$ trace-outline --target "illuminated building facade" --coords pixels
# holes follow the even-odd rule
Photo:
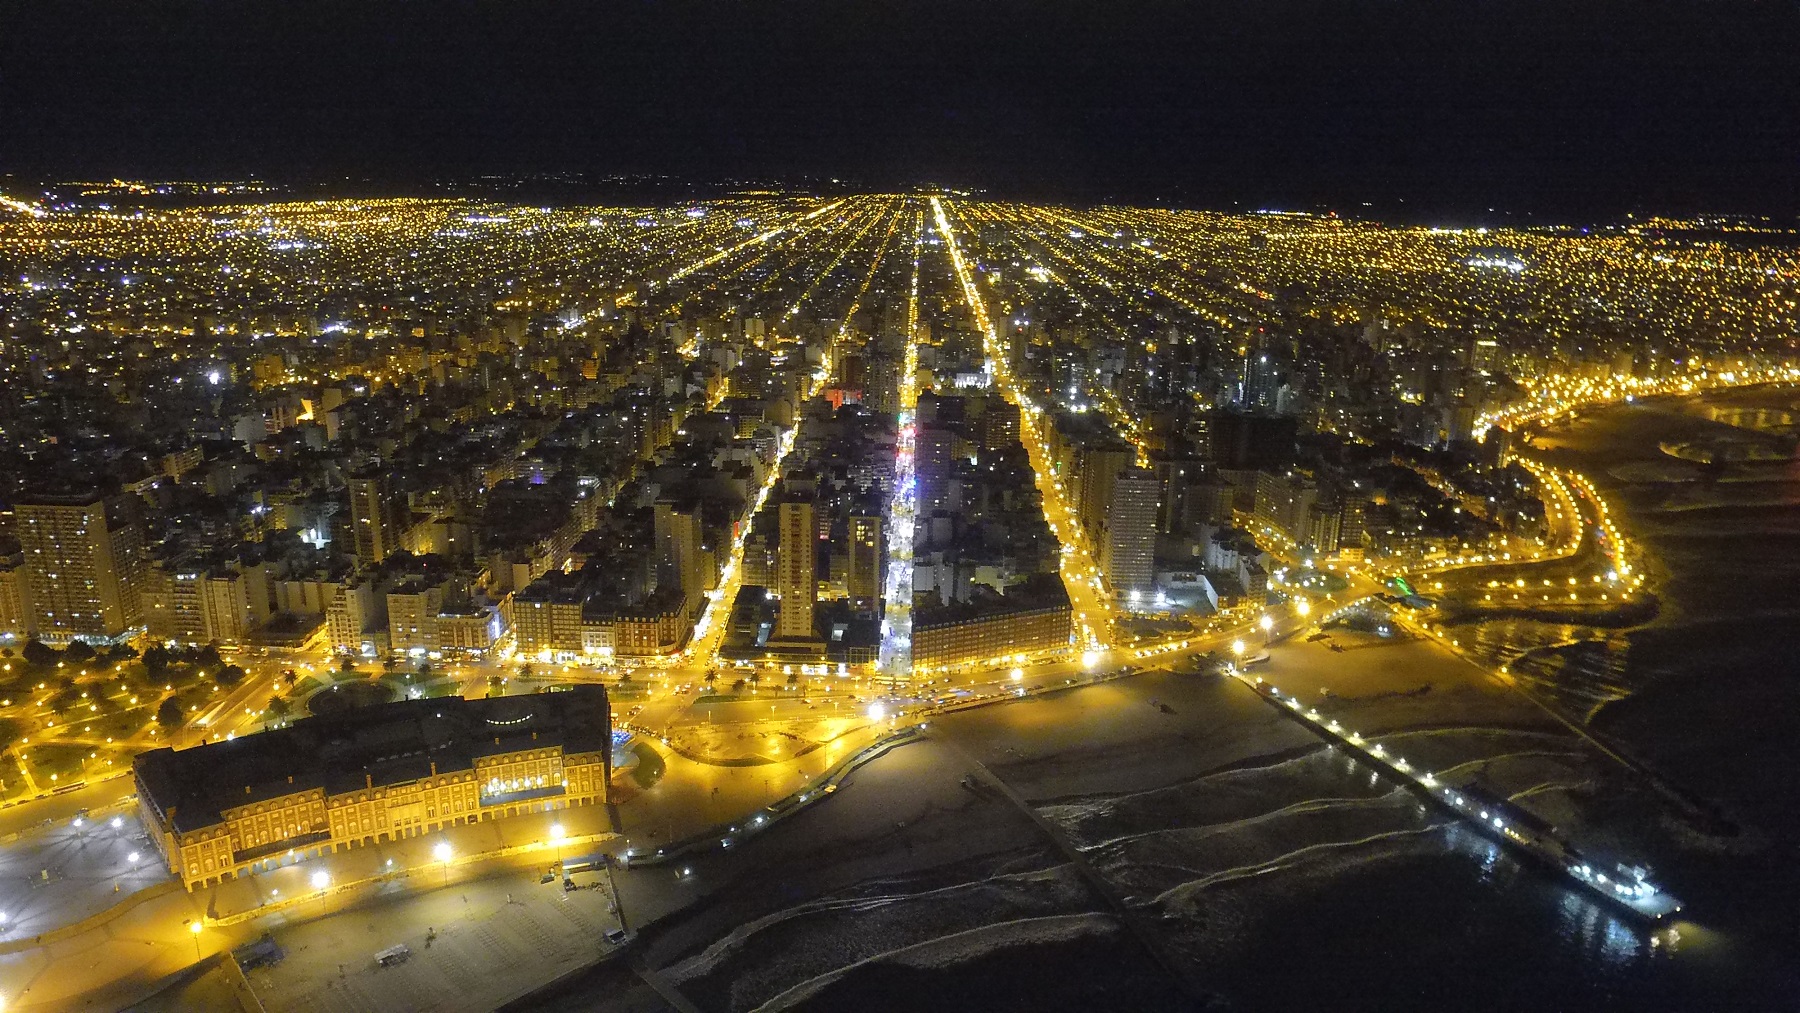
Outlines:
[[[26,577],[25,590],[34,612],[32,619],[39,636],[53,643],[81,639],[99,641],[116,640],[141,625],[140,581],[143,560],[141,534],[125,502],[77,497],[65,500],[47,499],[17,505],[16,522]]]
[[[185,750],[159,749],[139,755],[133,763],[140,815],[164,863],[189,889],[346,848],[420,836],[452,826],[609,801],[611,733],[609,703],[601,685],[578,685],[565,692],[483,700],[451,698],[408,701],[302,720],[284,728]]]
[[[911,647],[915,674],[928,675],[947,669],[997,664],[1020,655],[1035,659],[1068,651],[1072,638],[1072,604],[1060,577],[1052,574],[1037,574],[1003,594],[981,594],[965,603],[914,608]]]
[[[357,558],[364,563],[378,564],[400,547],[403,508],[403,501],[394,494],[385,475],[353,478],[348,481],[354,544]]]
[[[0,639],[27,637],[35,630],[34,611],[30,606],[27,582],[28,576],[23,565],[23,553],[15,553],[10,557],[0,560]]]
[[[810,484],[794,483],[779,504],[778,512],[780,536],[777,570],[777,589],[781,602],[775,633],[779,639],[801,640],[814,638],[814,614],[817,596],[816,560],[817,544],[816,504]]]
[[[654,506],[655,567],[658,589],[676,589],[688,600],[698,599],[708,588],[702,562],[703,534],[699,513],[692,505],[682,505],[667,501],[658,501]]]
[[[1154,552],[1160,483],[1154,473],[1147,469],[1132,467],[1120,470],[1114,479],[1110,506],[1101,524],[1100,566],[1108,585],[1115,596],[1134,605],[1148,600],[1153,593]]]
[[[879,512],[872,510],[850,515],[847,526],[848,540],[847,592],[854,608],[863,611],[873,611],[879,602],[882,592],[883,519]]]

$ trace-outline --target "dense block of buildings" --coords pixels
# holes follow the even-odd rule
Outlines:
[[[914,608],[911,648],[915,674],[927,676],[950,669],[995,664],[1020,658],[1037,659],[1067,651],[1071,645],[1072,611],[1069,595],[1059,575],[1037,574],[1010,588],[1003,594],[988,592],[986,588],[966,600],[940,605],[919,605]]]
[[[419,836],[448,827],[520,814],[607,802],[611,768],[611,721],[605,688],[582,684],[564,692],[469,701],[458,698],[413,700],[301,720],[285,728],[185,750],[159,749],[139,755],[133,762],[140,814],[163,861],[190,888],[349,847]]]

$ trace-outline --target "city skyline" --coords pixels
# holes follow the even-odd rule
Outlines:
[[[45,861],[42,887],[0,895],[0,939],[23,958],[0,972],[8,1008],[50,1008],[79,996],[133,1003],[190,963],[269,1009],[384,1005],[491,1009],[565,979],[602,1009],[624,973],[675,1008],[753,1008],[786,992],[858,982],[855,964],[1031,922],[1055,931],[993,950],[1027,991],[1031,955],[1071,940],[1141,966],[1133,1006],[1170,1009],[1267,974],[1215,987],[1199,942],[1216,894],[1331,854],[1401,863],[1406,878],[1508,871],[1487,907],[1527,904],[1524,924],[1601,926],[1626,967],[1678,952],[1696,928],[1758,938],[1707,903],[1716,873],[1696,858],[1755,818],[1650,737],[1602,724],[1657,683],[1540,659],[1610,643],[1608,630],[1658,629],[1695,566],[1653,520],[1785,478],[1800,445],[1800,226],[1734,215],[1516,227],[1394,223],[1329,212],[1020,203],[952,190],[765,189],[624,204],[401,196],[322,199],[262,181],[113,181],[0,190],[0,724],[0,793],[20,822],[0,861]],[[759,948],[856,903],[911,876],[983,897],[921,920],[827,924],[798,969]],[[98,940],[139,910],[148,964],[74,970],[28,937]],[[1588,445],[1635,428],[1651,456],[1606,465]],[[734,932],[762,955],[722,977],[708,953]],[[1066,969],[1049,978],[1103,1006],[1119,985]],[[1722,987],[1694,964],[1665,972],[1709,995]],[[1635,996],[1662,988],[1660,973],[1624,973]]]
[[[71,0],[7,8],[0,58],[0,1013],[490,1013],[1336,1010],[1792,1011],[1800,988],[1796,811],[1780,786],[1800,748],[1800,276],[1800,5],[1759,0],[997,0],[297,1]]]

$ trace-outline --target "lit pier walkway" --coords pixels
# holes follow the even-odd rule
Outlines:
[[[1645,922],[1656,924],[1682,909],[1677,899],[1648,882],[1646,869],[1622,863],[1608,864],[1580,853],[1555,828],[1504,798],[1476,787],[1441,783],[1431,772],[1419,770],[1402,757],[1257,677],[1248,676],[1234,667],[1228,670],[1234,677],[1271,704],[1330,743],[1344,747],[1359,760],[1424,795],[1440,807],[1496,841],[1563,874],[1592,895]]]

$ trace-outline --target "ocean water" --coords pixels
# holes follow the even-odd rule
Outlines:
[[[1549,645],[1530,654],[1528,668],[1555,683],[1568,698],[1595,703],[1590,727],[1623,745],[1684,791],[1713,806],[1739,831],[1734,835],[1691,835],[1682,826],[1662,827],[1671,846],[1658,858],[1661,876],[1689,900],[1690,926],[1669,977],[1735,990],[1746,1008],[1800,1009],[1800,847],[1800,812],[1792,779],[1800,767],[1800,741],[1789,724],[1800,711],[1800,460],[1704,466],[1673,460],[1661,447],[1698,440],[1786,447],[1800,403],[1800,391],[1787,386],[1665,400],[1599,410],[1546,440],[1546,457],[1590,474],[1620,512],[1627,535],[1646,549],[1659,614],[1639,627],[1623,630],[1576,630],[1509,621],[1480,628],[1483,641],[1517,645],[1539,636]]]

